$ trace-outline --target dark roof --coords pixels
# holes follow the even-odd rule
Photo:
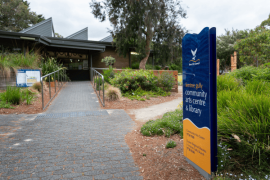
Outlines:
[[[54,28],[52,18],[48,18],[50,19],[47,19],[28,28],[21,31],[19,32],[22,33],[33,34],[45,36],[52,37],[56,36],[54,34]]]
[[[65,38],[70,39],[75,39],[88,40],[88,27],[85,28]]]
[[[113,40],[113,37],[110,35],[106,37],[100,40],[100,41],[105,42],[110,42],[110,44]]]

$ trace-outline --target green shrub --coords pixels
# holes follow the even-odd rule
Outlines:
[[[218,136],[222,146],[226,146],[227,150],[229,148],[233,150],[227,152],[231,159],[227,155],[227,159],[221,155],[219,157],[224,162],[229,162],[222,165],[224,166],[219,169],[221,170],[239,172],[243,172],[243,170],[247,172],[266,172],[266,170],[270,168],[270,159],[265,158],[270,156],[270,130],[269,126],[270,112],[270,98],[267,94],[259,93],[265,90],[261,84],[255,81],[247,83],[247,89],[242,88],[240,91],[222,91],[218,93]],[[259,88],[253,88],[255,87],[261,87]]]
[[[39,82],[37,82],[33,84],[32,87],[40,92],[41,92],[41,83]]]
[[[245,84],[248,81],[253,79],[253,76],[258,74],[259,70],[259,68],[251,66],[247,66],[243,67],[239,69],[235,70],[232,72],[228,74],[228,76],[232,76],[237,79],[241,79]]]
[[[2,98],[1,96],[2,101],[7,102],[5,103],[10,103],[16,105],[18,105],[20,103],[21,99],[21,95],[20,88],[8,86],[6,92],[2,93]]]
[[[100,61],[103,62],[107,65],[105,66],[108,66],[112,65],[116,62],[115,58],[111,57],[112,56],[108,56],[104,58]]]
[[[94,80],[96,88],[96,90],[101,90],[103,87],[102,88],[103,84],[102,86],[103,81],[102,83],[102,78],[98,76],[98,78],[97,76]]]
[[[179,109],[174,110],[176,111],[165,113],[161,119],[158,119],[154,121],[152,120],[149,121],[144,124],[141,129],[141,133],[145,136],[162,135],[165,133],[166,137],[169,137],[174,134],[180,134],[183,138],[183,125],[182,123],[183,111]]]
[[[131,69],[139,69],[139,63],[137,61],[136,63],[132,63],[131,67],[133,68]]]
[[[112,86],[110,86],[105,92],[105,98],[110,101],[112,101],[120,99],[122,95],[121,96],[121,92],[120,89]]]
[[[239,80],[236,79],[232,76],[225,75],[221,75],[217,77],[217,92],[224,90],[236,90],[240,88],[240,84]]]
[[[249,93],[251,96],[255,94],[265,94],[265,95],[270,93],[270,84],[269,82],[265,82],[260,80],[255,79],[252,81],[247,81],[245,88],[247,93]]]
[[[146,99],[150,99],[150,97],[164,96],[168,96],[172,93],[168,92],[166,92],[159,88],[157,88],[157,91],[147,91],[140,89],[142,88],[137,88],[139,89],[129,91],[123,94],[123,96],[128,98],[132,100],[136,99],[137,100],[141,101],[145,101],[145,97]]]
[[[153,70],[154,69],[152,65],[148,64],[146,64],[145,67],[146,70]]]
[[[157,65],[155,65],[154,68],[156,70],[161,70],[161,66]]]
[[[169,65],[169,70],[177,70],[178,72],[182,72],[182,64],[178,64],[180,65],[176,64],[173,63]]]
[[[115,75],[114,71],[113,70],[112,65],[111,67],[110,65],[108,70],[103,70],[103,73],[105,82],[110,83],[111,79],[113,79]]]
[[[167,148],[172,148],[176,147],[176,145],[175,141],[171,140],[167,142],[166,147]]]
[[[169,73],[165,71],[160,75],[158,77],[158,82],[159,86],[163,88],[164,90],[168,92],[169,91],[170,91],[175,84],[175,80],[172,74]]]
[[[119,88],[123,94],[124,92],[135,90],[138,89],[140,87],[144,90],[148,90],[146,91],[153,90],[153,91],[157,90],[157,77],[155,77],[152,71],[142,70],[135,71],[131,70],[126,70],[116,74],[114,79],[111,80],[112,85]]]

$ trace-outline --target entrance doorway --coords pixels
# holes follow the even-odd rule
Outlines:
[[[87,59],[63,58],[58,58],[58,61],[64,64],[62,65],[67,68],[67,74],[71,81],[89,81],[90,79],[89,73],[90,75],[88,61]]]

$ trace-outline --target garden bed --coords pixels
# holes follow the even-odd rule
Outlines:
[[[35,95],[35,97],[30,105],[27,105],[25,101],[21,103],[18,105],[10,105],[14,107],[14,109],[4,108],[0,108],[0,114],[37,114],[46,111],[49,106],[43,111],[42,106],[42,97],[41,93],[39,93]],[[50,96],[48,86],[44,91],[44,107],[50,100]],[[55,93],[55,87],[51,88],[51,97],[53,97]],[[56,93],[58,91],[59,87],[57,87],[56,89]],[[56,97],[61,90],[61,87],[60,90],[54,98]],[[52,99],[51,103],[53,101]],[[4,92],[3,90],[2,92]]]
[[[125,137],[126,142],[128,145],[132,154],[134,160],[140,169],[141,174],[144,179],[166,179],[170,180],[187,179],[205,179],[198,171],[185,160],[183,153],[183,141],[178,134],[174,135],[169,138],[162,136],[154,136],[150,137],[144,136],[140,133],[141,126],[145,123],[137,122],[133,117],[133,120],[137,123],[137,127],[132,132],[128,133]],[[167,149],[165,148],[166,144],[170,140],[174,140],[177,145],[176,147]]]

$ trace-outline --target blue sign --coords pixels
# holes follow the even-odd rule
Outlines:
[[[41,78],[40,70],[26,69],[19,69],[18,71],[17,69],[16,86],[19,87],[29,87],[33,85],[34,83],[39,82],[40,82],[40,76]]]
[[[183,119],[184,141],[184,154],[187,160],[207,178],[210,178],[212,172],[217,170],[217,103],[216,80],[216,28],[210,28],[206,27],[198,34],[186,34],[182,40],[183,64]]]

